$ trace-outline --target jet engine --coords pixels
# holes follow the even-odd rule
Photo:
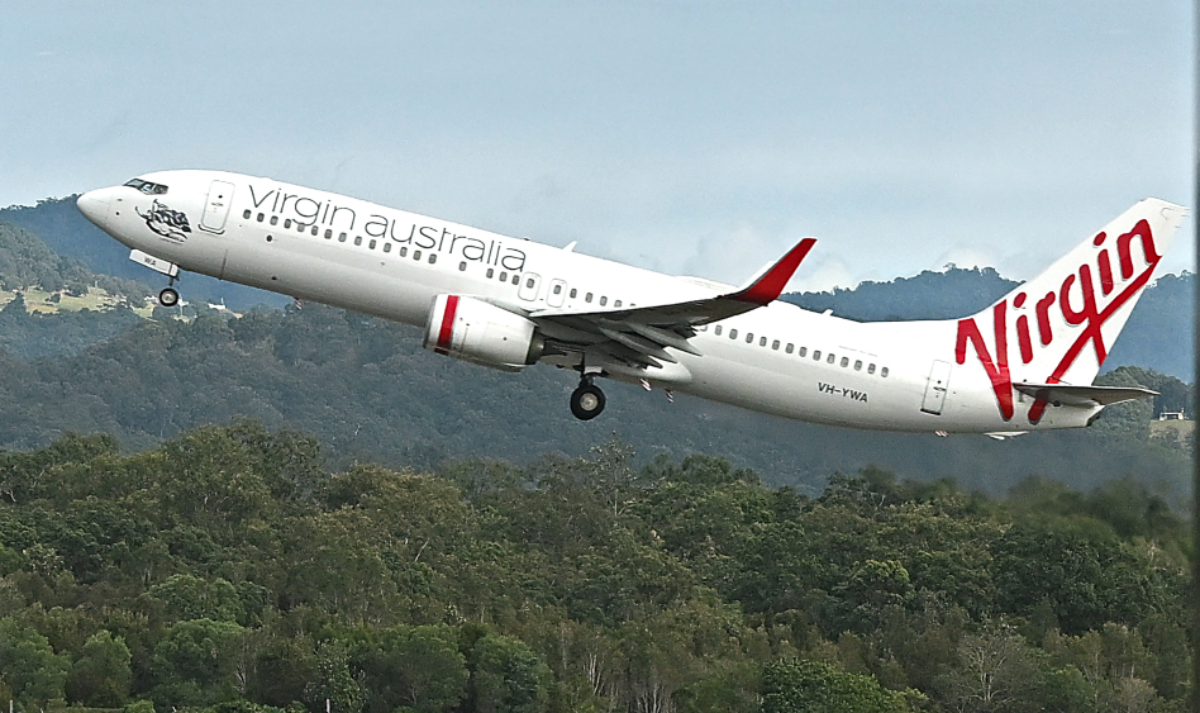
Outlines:
[[[424,347],[436,352],[488,367],[506,371],[518,371],[538,360],[544,351],[544,341],[533,322],[522,316],[473,297],[443,294],[436,297],[432,305],[425,329]]]

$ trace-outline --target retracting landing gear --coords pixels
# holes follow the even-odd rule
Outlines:
[[[606,403],[606,398],[602,390],[593,383],[593,375],[587,373],[581,377],[580,385],[573,391],[570,400],[571,413],[579,420],[590,420],[596,417],[604,410]]]
[[[174,307],[179,301],[180,297],[178,291],[170,287],[168,287],[159,292],[158,299],[159,303],[164,307]]]
[[[180,300],[180,296],[177,290],[173,289],[173,285],[179,275],[179,269],[178,265],[151,255],[140,250],[134,249],[129,256],[131,260],[169,277],[168,287],[159,292],[158,299],[161,306],[169,308],[176,306]]]

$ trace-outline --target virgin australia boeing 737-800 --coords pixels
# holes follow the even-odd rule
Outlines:
[[[146,174],[123,185],[91,191],[78,198],[79,209],[93,222],[132,250],[131,258],[175,280],[182,269],[423,327],[427,349],[488,367],[516,371],[540,361],[577,370],[580,381],[569,402],[577,418],[594,419],[606,405],[597,377],[608,377],[673,390],[789,418],[850,427],[925,432],[970,432],[997,435],[1088,425],[1107,404],[1153,394],[1145,389],[1092,386],[1093,380],[1187,211],[1157,198],[1139,202],[1035,277],[978,314],[955,320],[859,323],[775,301],[816,241],[808,237],[740,289],[695,278],[669,276],[561,249],[268,179],[215,171],[182,170]],[[158,297],[164,306],[177,304],[179,294],[169,285]]]

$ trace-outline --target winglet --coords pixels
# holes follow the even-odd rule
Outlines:
[[[804,238],[775,264],[768,269],[753,283],[737,292],[727,295],[729,298],[762,306],[766,305],[778,298],[800,264],[816,242],[816,238]]]

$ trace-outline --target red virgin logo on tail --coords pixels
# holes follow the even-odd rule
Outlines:
[[[1056,356],[1066,340],[1072,340],[1051,372],[1045,379],[1045,383],[1057,383],[1076,361],[1084,348],[1091,344],[1099,364],[1108,356],[1101,329],[1106,322],[1147,284],[1161,258],[1157,253],[1149,223],[1142,219],[1128,232],[1116,239],[1120,279],[1115,277],[1109,248],[1104,246],[1107,236],[1103,231],[1095,236],[1092,244],[1100,249],[1094,264],[1086,262],[1066,276],[1057,291],[1051,290],[1037,299],[1033,310],[1037,328],[1037,342],[1032,336],[1029,314],[1022,313],[1015,320],[1017,341],[1022,364],[1028,364],[1046,351]],[[1013,390],[1009,364],[1009,301],[1007,297],[992,308],[992,342],[990,346],[974,317],[959,321],[955,351],[957,364],[966,364],[969,344],[990,379],[1001,415],[1008,422],[1014,415]],[[1136,273],[1131,247],[1134,238],[1138,238],[1147,267]],[[1029,422],[1036,424],[1044,414],[1048,402],[1038,399],[1029,410]],[[1012,300],[1012,308],[1023,309],[1027,300],[1026,292],[1019,292]],[[1099,283],[1099,296],[1096,289],[1095,276]],[[1051,319],[1058,314],[1062,319]]]

